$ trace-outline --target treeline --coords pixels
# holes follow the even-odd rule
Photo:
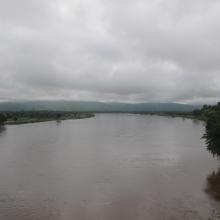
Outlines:
[[[204,137],[206,140],[207,145],[207,149],[214,155],[220,157],[220,101],[218,104],[213,106],[209,105],[204,105],[202,109],[194,111],[194,115],[197,117],[199,117],[205,121],[206,123],[206,132],[204,136]]]
[[[95,116],[91,113],[81,113],[77,112],[57,111],[15,111],[17,112],[11,111],[0,112],[0,124],[5,124],[3,123],[12,124],[16,124],[34,122],[44,121],[55,120],[76,119],[85,118]]]
[[[203,137],[206,140],[207,148],[214,156],[218,156],[220,159],[220,102],[216,104],[218,105],[204,105],[201,109],[197,109],[193,111],[189,112],[173,112],[175,111],[169,112],[147,112],[143,114],[162,115],[160,116],[178,117],[189,118],[201,120],[205,121],[206,125],[206,129],[205,133]]]
[[[169,112],[173,111],[182,112],[190,112],[199,107],[197,106],[190,105],[175,103],[130,103],[110,102],[106,102],[72,101],[64,101],[59,100],[55,101],[35,101],[13,102],[0,102],[0,111],[22,111],[20,110],[29,111],[33,110],[38,111],[44,110],[45,111],[67,111],[84,112],[107,113],[128,113],[159,112],[164,111]]]

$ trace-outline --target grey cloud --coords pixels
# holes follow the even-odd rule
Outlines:
[[[127,0],[86,0],[82,1],[78,0],[23,0],[19,1],[11,0],[6,1],[0,0],[0,100],[23,99],[67,99],[133,101],[169,101],[190,103],[195,102],[214,102],[220,98],[220,39],[220,2],[216,0],[188,0],[184,1],[176,0],[139,0],[135,1]]]

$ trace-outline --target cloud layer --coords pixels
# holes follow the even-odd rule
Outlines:
[[[220,99],[220,0],[153,0],[110,0],[28,0],[0,0],[0,100],[49,99],[124,101],[135,101],[139,102],[150,101],[191,103],[196,102],[214,102]]]

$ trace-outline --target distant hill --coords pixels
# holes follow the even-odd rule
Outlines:
[[[192,105],[181,104],[175,103],[139,103],[133,104],[129,103],[107,102],[98,102],[76,101],[26,101],[24,102],[0,102],[0,111],[18,111],[25,110],[23,111],[38,110],[47,110],[66,111],[89,112],[105,112],[109,113],[114,112],[121,112],[130,113],[137,112],[135,113],[148,112],[170,112],[191,111],[199,108]]]

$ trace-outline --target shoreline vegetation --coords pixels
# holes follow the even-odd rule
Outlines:
[[[150,115],[165,116],[174,118],[177,117],[185,118],[190,119],[198,120],[202,121],[206,121],[206,118],[204,116],[200,115],[196,115],[192,112],[147,112],[145,113],[141,113],[141,115]]]
[[[185,112],[187,111],[182,111],[174,112],[176,111],[154,112],[146,112],[140,114],[144,115],[152,115],[163,116],[174,117],[178,117],[192,119],[203,121],[206,123],[213,117],[217,115],[220,115],[220,102],[216,105],[204,105],[201,109],[197,109],[193,111]]]
[[[205,122],[205,134],[201,137],[205,139],[206,149],[215,157],[220,158],[220,102],[215,105],[205,105],[200,109],[192,111],[187,111],[177,112],[173,111],[161,112],[133,112],[133,114],[150,115],[155,115],[171,117],[177,117],[186,118],[194,120],[199,120]],[[85,112],[57,111],[36,111],[10,111],[0,112],[0,129],[5,129],[3,125],[7,124],[8,125],[21,124],[42,122],[51,121],[58,121],[72,119],[81,119],[93,117],[95,116],[94,113]],[[220,202],[220,192],[219,188],[220,178],[220,168],[218,171],[213,173],[207,177],[207,186],[205,190],[207,194],[208,194]]]
[[[205,122],[205,129],[206,127],[205,133],[202,137],[206,140],[207,149],[212,155],[219,158],[220,160],[220,102],[218,102],[217,105],[205,105],[199,110],[195,110],[191,112],[162,112],[142,113],[144,114],[157,115],[175,117],[180,117],[193,119],[200,120]]]
[[[201,137],[205,139],[206,147],[207,151],[209,151],[212,155],[218,159],[220,159],[220,102],[216,104],[218,105],[205,105],[199,110],[195,110],[191,112],[158,112],[146,113],[144,114],[155,115],[172,117],[176,117],[189,118],[193,120],[200,120],[204,122],[205,124],[205,134]],[[220,202],[220,167],[217,171],[213,171],[207,178],[207,185],[205,189],[205,192],[210,196],[216,200]]]
[[[11,112],[13,111],[8,111],[6,112],[1,112],[0,115],[0,124],[11,125],[34,123],[52,121],[70,120],[73,119],[81,119],[90,118],[96,116],[92,113],[81,113],[77,112],[57,111],[19,111]]]
[[[218,102],[217,105],[204,105],[201,109],[197,109],[192,111],[165,111],[161,112],[157,111],[151,112],[133,112],[134,114],[151,115],[157,115],[174,117],[178,117],[187,118],[195,120],[200,120],[205,122],[206,131],[203,137],[206,140],[207,148],[214,156],[220,157],[220,102]],[[72,119],[81,119],[93,117],[95,116],[94,113],[88,112],[59,111],[39,110],[33,110],[31,111],[4,111],[0,112],[0,125],[8,124],[6,125],[33,123],[51,121],[58,121]]]
[[[144,113],[142,114],[151,115],[157,115],[174,117],[178,117],[194,119],[204,121],[206,130],[204,136],[203,134],[203,138],[206,140],[207,148],[213,155],[219,157],[220,159],[220,102],[218,102],[217,105],[203,105],[202,109],[197,109],[191,112],[150,112]]]
[[[188,112],[184,111],[180,112],[176,112],[172,111],[168,112],[145,112],[139,113],[134,111],[133,114],[150,115],[156,115],[170,117],[177,117],[186,118],[194,120],[199,120],[205,122],[205,133],[202,138],[206,139],[205,140],[207,150],[215,157],[220,158],[220,102],[215,105],[204,105],[201,109]],[[12,112],[6,111],[8,112],[0,112],[0,126],[0,130],[6,128],[1,125],[8,124],[8,125],[17,124],[35,123],[39,122],[54,121],[58,121],[72,119],[82,119],[96,116],[92,113],[86,112],[56,111],[16,111]],[[220,190],[219,186],[220,182],[220,169],[217,170],[219,171],[215,171],[207,177],[207,185],[205,189],[205,192],[216,200],[220,202]]]

